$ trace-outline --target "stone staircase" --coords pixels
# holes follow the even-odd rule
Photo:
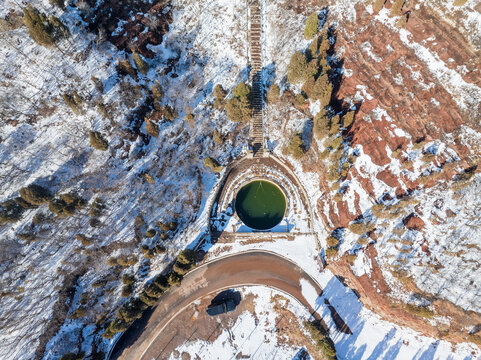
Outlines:
[[[261,41],[261,9],[259,0],[252,0],[250,6],[250,26],[249,30],[250,40],[250,51],[251,71],[252,93],[253,116],[250,122],[250,126],[249,137],[254,157],[262,157],[264,150],[263,117],[262,106],[263,108],[263,94],[261,73],[262,65],[261,52],[262,54]]]

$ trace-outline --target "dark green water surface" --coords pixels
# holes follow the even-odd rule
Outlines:
[[[279,223],[284,216],[286,205],[286,200],[284,195],[278,187],[270,182],[259,180],[250,183],[241,188],[236,197],[235,204],[235,209],[242,222],[253,229],[262,230],[270,229]]]

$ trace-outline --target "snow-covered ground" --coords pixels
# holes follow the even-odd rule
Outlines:
[[[297,327],[301,328],[302,321],[309,319],[310,313],[294,299],[287,295],[264,287],[251,287],[235,289],[241,292],[243,296],[254,295],[255,314],[246,310],[239,316],[229,330],[225,330],[214,340],[210,342],[202,340],[190,341],[175,349],[168,359],[183,359],[187,352],[193,360],[198,357],[202,359],[234,359],[238,354],[251,359],[293,359],[304,348],[294,346],[290,346],[285,343],[285,339],[280,339],[277,333],[277,324],[279,316],[274,308],[275,304],[272,300],[274,296],[281,296],[280,305],[297,317],[298,321]],[[179,356],[175,356],[176,351]]]
[[[173,22],[162,44],[150,48],[156,54],[149,62],[150,72],[138,80],[140,94],[129,107],[123,98],[115,68],[118,59],[130,56],[106,44],[97,44],[93,35],[85,32],[78,10],[70,6],[64,14],[47,1],[31,0],[31,4],[48,13],[58,15],[73,35],[50,49],[35,45],[24,27],[0,33],[1,108],[0,161],[0,202],[16,197],[20,188],[34,181],[49,188],[54,193],[76,192],[90,202],[96,197],[102,198],[106,205],[98,227],[90,226],[87,208],[66,219],[49,218],[39,225],[31,225],[35,215],[49,213],[45,206],[26,211],[22,219],[13,225],[0,227],[0,333],[0,359],[33,359],[40,338],[57,315],[58,305],[70,314],[82,304],[92,311],[87,317],[65,320],[59,331],[47,344],[45,359],[57,359],[67,351],[90,350],[96,335],[93,324],[111,317],[115,308],[122,302],[120,276],[125,272],[135,274],[138,280],[135,290],[140,291],[144,282],[164,268],[177,252],[197,239],[206,229],[206,209],[218,178],[202,168],[203,156],[210,155],[224,164],[243,152],[246,132],[237,133],[234,124],[209,106],[213,87],[220,82],[228,90],[247,75],[247,3],[224,0],[173,0]],[[476,177],[471,186],[457,194],[442,187],[417,192],[426,225],[425,232],[406,231],[398,240],[413,243],[402,252],[389,241],[397,223],[378,221],[378,259],[395,292],[398,287],[386,268],[404,258],[403,267],[412,274],[418,288],[450,300],[466,309],[480,311],[481,296],[479,291],[481,239],[479,219],[479,181]],[[446,342],[428,338],[381,320],[368,310],[329,271],[320,274],[316,240],[311,236],[298,236],[296,240],[262,245],[266,250],[276,251],[300,264],[326,288],[322,300],[311,296],[331,328],[338,352],[342,358],[479,358],[479,351],[464,343],[452,348]],[[287,10],[286,2],[263,0],[263,62],[266,82],[280,81],[282,89],[290,54],[308,45],[302,35],[306,16]],[[159,137],[146,144],[140,139],[126,140],[123,130],[130,125],[129,115],[143,100],[157,79],[166,93],[162,104],[174,106],[179,116],[171,122],[161,124]],[[422,44],[415,43],[407,30],[401,30],[401,41],[429,66],[434,76],[449,92],[462,109],[479,102],[480,87],[465,82],[460,76],[462,69],[451,69]],[[181,226],[173,239],[164,242],[168,252],[148,262],[140,253],[140,245],[154,245],[160,238],[146,239],[136,233],[134,220],[140,214],[146,223],[140,231],[154,226],[156,221],[172,221],[175,217]],[[474,0],[457,9],[434,0],[425,3],[446,17],[457,16],[453,23],[464,26],[468,38],[478,45],[481,19]],[[275,153],[281,156],[287,132],[303,130],[308,117],[292,109],[287,127],[275,111],[268,111],[266,132]],[[327,235],[316,203],[326,195],[320,192],[318,174],[303,171],[301,162],[290,159],[309,196],[315,216],[314,229],[321,239]],[[359,153],[355,166],[358,172],[371,178],[376,197],[392,190],[374,176],[383,168],[375,166],[360,146],[349,151]],[[387,167],[394,174],[414,179],[435,165],[423,166],[421,150],[408,149],[414,171],[404,170],[394,157]],[[357,1],[331,1],[329,23],[355,19]],[[374,201],[354,178],[346,195],[353,213],[356,195],[362,212],[368,212]],[[179,351],[197,351],[200,345],[213,359],[217,351],[233,354],[234,345],[225,345],[224,333],[213,345],[197,343],[184,345]],[[328,299],[355,334],[349,336],[336,332],[324,299]],[[254,331],[272,338],[272,344],[259,347],[258,357],[274,353],[273,319],[266,315],[266,321]],[[74,115],[61,98],[63,94],[75,90],[84,98],[82,114]],[[108,152],[93,151],[87,135],[90,130],[100,131],[110,142]],[[128,270],[106,265],[107,258],[129,256],[137,261]],[[360,250],[353,267],[357,274],[369,273],[371,266]],[[466,126],[460,138],[474,150],[480,135]],[[346,234],[339,252],[358,251],[357,236]],[[257,289],[256,307],[268,310],[270,291]],[[443,142],[425,144],[448,158],[458,157]],[[239,339],[252,328],[252,316],[246,313],[239,321]],[[80,232],[97,240],[86,251],[74,237]],[[223,146],[215,145],[212,139],[214,128],[229,138]],[[3,18],[10,9],[20,10],[15,2],[1,2],[0,14]],[[99,99],[108,107],[109,117],[101,116],[94,105]],[[34,231],[38,240],[33,242],[21,241],[17,235]],[[381,116],[389,120],[388,110],[380,107],[372,113],[373,122]],[[296,349],[280,347],[279,358],[294,357]],[[92,75],[102,80],[105,90],[102,95],[90,79]],[[183,121],[189,106],[195,115],[194,125]],[[369,100],[370,96],[361,85],[355,98]],[[387,24],[391,21],[384,10],[374,18]],[[174,60],[173,76],[160,73]],[[427,242],[432,255],[428,256],[419,247]],[[393,127],[393,135],[410,137],[400,129]],[[144,172],[152,176],[154,184],[143,181]],[[410,301],[406,293],[398,289],[395,295]],[[230,252],[247,250],[236,243]],[[377,61],[367,42],[363,48]],[[257,343],[246,342],[253,352]],[[299,318],[306,316],[302,309],[298,309]],[[134,81],[129,78],[128,87],[134,87]],[[454,215],[446,215],[448,208]]]
[[[140,105],[157,79],[166,93],[162,102],[175,108],[179,116],[170,123],[161,123],[159,137],[145,145],[140,138],[132,142],[123,138],[122,128],[129,126],[130,109],[122,99],[115,67],[117,59],[127,55],[106,44],[96,45],[94,36],[80,27],[78,10],[70,7],[63,13],[46,2],[32,1],[32,5],[47,13],[55,13],[69,27],[72,37],[60,42],[57,48],[48,49],[33,43],[24,27],[1,34],[0,69],[6,76],[0,90],[3,110],[11,119],[3,119],[0,146],[0,184],[1,202],[17,196],[20,188],[34,181],[49,188],[54,193],[76,192],[88,201],[100,196],[106,206],[98,227],[90,227],[87,208],[66,219],[49,219],[39,226],[31,227],[32,218],[39,213],[50,214],[46,206],[26,211],[22,219],[13,225],[0,227],[2,249],[0,281],[2,292],[0,311],[1,327],[0,358],[27,359],[33,357],[41,335],[58,314],[53,312],[61,289],[71,285],[75,295],[65,303],[70,314],[88,297],[89,316],[77,319],[67,319],[60,331],[47,345],[45,359],[56,359],[66,351],[74,351],[83,337],[81,349],[88,352],[94,338],[92,325],[98,318],[109,317],[122,300],[120,296],[122,268],[115,270],[106,264],[107,259],[124,255],[137,261],[127,271],[137,276],[137,291],[141,291],[143,282],[164,268],[178,251],[194,240],[188,236],[178,236],[202,209],[217,178],[202,167],[203,156],[210,155],[223,162],[231,156],[237,156],[244,146],[245,134],[227,140],[223,146],[215,145],[211,137],[215,128],[224,135],[234,134],[234,124],[223,114],[210,108],[212,88],[219,82],[228,90],[246,75],[247,40],[244,34],[247,20],[245,2],[220,1],[197,2],[193,1],[174,1],[173,22],[162,44],[152,48],[156,56],[148,61],[151,68],[147,76],[140,76],[138,84],[144,87],[132,107]],[[140,231],[153,227],[158,220],[167,222],[177,218],[180,228],[175,238],[162,243],[168,250],[150,262],[143,258],[139,244],[155,244],[160,238],[144,239],[136,235],[134,223],[137,215],[141,215],[146,223]],[[84,98],[83,112],[78,115],[73,114],[61,98],[64,92],[75,90]],[[89,130],[101,131],[111,145],[108,152],[95,151],[89,144]],[[79,233],[95,238],[88,257],[74,236]],[[109,110],[111,120],[98,113],[94,104],[100,98]],[[161,75],[160,71],[176,57],[175,76]],[[19,241],[16,233],[36,232],[37,242]],[[90,79],[93,74],[103,82],[105,91],[100,94]],[[189,105],[195,115],[194,125],[183,120]],[[11,8],[20,10],[14,3],[1,3],[0,13],[4,14]],[[153,176],[154,184],[147,183],[141,177],[142,172]],[[106,285],[93,288],[92,283],[106,279]]]
[[[481,351],[472,344],[463,343],[453,347],[449,342],[424,336],[408,328],[396,325],[381,319],[371,311],[365,308],[354,292],[342,284],[337,277],[328,270],[320,271],[320,262],[317,254],[314,249],[315,241],[314,236],[297,236],[294,241],[278,241],[274,243],[248,244],[243,245],[235,243],[226,248],[224,244],[216,244],[209,248],[209,253],[218,256],[239,253],[255,249],[260,249],[276,253],[293,261],[317,281],[324,291],[320,297],[307,281],[301,281],[300,285],[304,296],[322,317],[330,329],[330,335],[335,344],[336,350],[340,359],[377,359],[382,358],[393,359],[478,359],[481,355]],[[348,334],[338,331],[332,317],[328,304],[334,307],[337,312],[353,333]],[[220,345],[216,340],[213,344],[199,343],[205,351],[211,347],[218,350]],[[258,302],[258,306],[263,310],[265,305]],[[222,351],[231,351],[228,345]],[[270,328],[271,324],[265,324],[266,330]],[[259,359],[269,359],[260,355]],[[304,318],[301,312],[300,323]]]

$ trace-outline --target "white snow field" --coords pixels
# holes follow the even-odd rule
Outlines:
[[[137,81],[121,79],[116,72],[117,60],[131,56],[107,43],[98,43],[94,35],[86,32],[78,10],[70,6],[64,13],[45,0],[24,1],[46,13],[60,17],[72,35],[51,49],[33,43],[24,27],[0,31],[0,202],[18,197],[18,189],[35,181],[57,194],[75,191],[90,203],[99,196],[106,204],[97,226],[89,226],[88,206],[65,219],[54,218],[45,205],[25,212],[21,220],[10,226],[0,226],[0,359],[24,360],[38,358],[56,360],[69,351],[90,353],[96,341],[98,349],[107,353],[113,342],[99,339],[95,324],[114,318],[115,309],[126,300],[121,296],[121,274],[136,274],[135,293],[139,293],[150,278],[164,269],[180,249],[196,243],[207,230],[207,211],[220,178],[202,167],[203,158],[210,155],[224,164],[245,152],[247,132],[211,106],[213,86],[220,83],[228,90],[248,76],[247,10],[245,1],[217,0],[172,0],[173,21],[161,45],[150,47],[156,57],[147,60],[151,70]],[[402,253],[389,240],[400,219],[389,223],[378,221],[377,260],[396,297],[408,302],[417,302],[396,281],[387,269],[401,260],[420,289],[446,299],[467,310],[481,311],[480,277],[481,237],[479,214],[480,190],[478,175],[469,187],[456,194],[442,186],[416,192],[426,225],[423,233],[409,230],[399,238],[413,244]],[[467,342],[454,346],[445,341],[430,338],[383,320],[363,307],[357,297],[328,271],[320,272],[320,251],[313,236],[298,236],[295,241],[245,245],[235,244],[227,250],[216,244],[209,249],[209,254],[226,254],[260,247],[290,258],[315,277],[325,290],[320,299],[304,284],[300,284],[328,325],[340,359],[481,359],[481,351]],[[266,316],[257,326],[251,313],[244,313],[235,325],[236,343],[225,332],[212,343],[196,341],[185,344],[177,350],[208,359],[233,357],[241,346],[253,359],[293,359],[300,350],[278,345],[270,302],[273,291],[258,287],[244,291],[256,294],[256,310]],[[263,0],[264,81],[284,81],[291,52],[307,47],[302,31],[306,17],[288,11],[287,0],[275,1]],[[400,30],[400,40],[427,64],[437,82],[446,88],[461,109],[480,104],[480,86],[460,80],[463,68],[451,68],[421,43],[415,43],[407,30]],[[145,143],[140,136],[130,141],[125,135],[134,109],[140,106],[157,80],[166,92],[161,104],[173,106],[179,114],[172,122],[161,123],[158,136]],[[393,156],[389,165],[379,168],[360,146],[345,150],[358,153],[355,170],[372,181],[376,197],[393,190],[375,176],[386,167],[395,174],[415,179],[428,169],[421,162],[422,151],[410,148],[408,154],[414,165],[414,172],[405,170]],[[440,0],[422,2],[462,29],[477,48],[481,47],[479,0],[470,0],[458,9]],[[290,109],[288,125],[274,109],[268,109],[266,131],[275,154],[281,157],[287,139],[284,133],[302,129],[309,117]],[[301,162],[289,158],[308,194],[316,219],[313,227],[321,240],[328,235],[319,212],[317,202],[327,195],[319,190],[319,175],[304,171]],[[159,234],[149,240],[141,235],[158,221],[167,221],[178,220],[179,228],[172,238],[164,242],[166,252],[149,261],[140,253],[140,246],[158,243]],[[329,0],[328,24],[337,24],[342,32],[342,22],[356,20],[356,6],[368,4],[369,0]],[[370,274],[371,264],[357,244],[355,234],[345,234],[339,253],[358,252],[352,269],[358,275]],[[366,213],[375,201],[355,178],[345,195],[354,214],[356,196],[362,213]],[[459,138],[477,157],[480,134],[465,125]],[[425,144],[450,159],[459,157],[448,145],[455,135],[446,134],[443,140]],[[80,114],[74,114],[62,99],[64,94],[75,90],[85,99]],[[350,335],[337,332],[325,300],[327,299],[354,333]],[[109,151],[100,152],[89,145],[90,130],[101,132],[109,142]],[[0,18],[4,18],[11,10],[20,11],[18,1],[0,1]],[[107,265],[107,260],[127,256],[134,264],[127,269]],[[301,322],[309,316],[293,299],[288,306]],[[389,109],[377,108],[370,113],[372,121],[382,118],[390,120]],[[126,80],[128,90],[141,86],[138,96],[130,95],[130,105],[119,85]],[[371,99],[368,90],[360,84],[352,100],[361,101]],[[82,233],[96,240],[92,246],[82,246],[74,235]],[[211,139],[215,128],[228,139],[220,147]],[[384,10],[372,20],[393,26]],[[373,62],[380,61],[367,42],[362,46]],[[98,77],[104,85],[103,94],[96,88],[90,76]],[[107,106],[108,116],[102,115],[94,104],[100,101]],[[419,249],[424,241],[434,244],[429,255]],[[19,235],[35,232],[35,241],[20,240]],[[88,307],[88,316],[75,317],[77,308]],[[393,125],[393,136],[411,137]],[[196,116],[193,125],[184,120],[190,110]],[[173,76],[161,73],[174,61]],[[141,215],[146,224],[136,229],[136,217]],[[41,224],[33,224],[41,213],[47,217]],[[41,338],[50,328],[58,330],[48,338]],[[151,175],[153,183],[145,182],[145,173]],[[345,76],[357,76],[348,69],[344,69]],[[313,115],[320,105],[310,104]],[[324,5],[317,4],[311,10],[320,11]],[[401,83],[403,79],[393,75],[393,82]],[[456,215],[447,218],[448,208]],[[432,270],[433,263],[444,265]],[[410,68],[413,78],[419,75]],[[442,99],[431,99],[434,105]]]

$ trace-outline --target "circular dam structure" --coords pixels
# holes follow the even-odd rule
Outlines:
[[[280,188],[271,182],[263,180],[255,180],[243,186],[238,192],[235,199],[235,209],[238,216],[243,223],[249,227],[256,230],[266,230],[274,227],[281,222],[286,211],[286,197]]]

